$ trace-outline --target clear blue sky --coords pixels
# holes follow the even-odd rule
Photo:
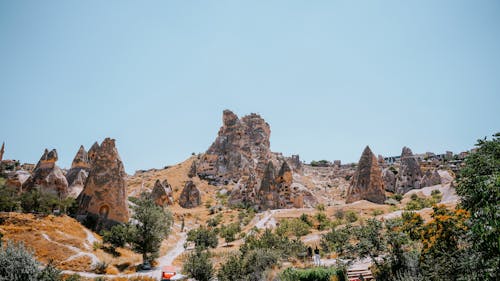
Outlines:
[[[253,112],[261,114],[271,126],[271,148],[286,155],[299,153],[304,160],[340,159],[344,162],[357,161],[365,145],[369,144],[375,154],[398,155],[405,144],[417,152],[451,150],[455,152],[471,148],[477,138],[491,135],[500,128],[500,1],[422,1],[84,1],[0,1],[0,141],[6,141],[6,157],[36,163],[45,147],[59,150],[59,166],[68,167],[80,144],[87,148],[96,140],[102,141],[106,135],[115,139],[127,172],[178,163],[194,152],[204,152],[215,138],[221,123],[222,110],[228,108],[241,116]]]

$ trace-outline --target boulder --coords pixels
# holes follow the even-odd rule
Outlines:
[[[45,149],[44,153],[37,164],[31,175],[22,185],[22,191],[30,191],[35,188],[39,188],[43,192],[47,192],[55,195],[61,198],[65,198],[68,193],[68,183],[63,172],[56,164],[58,157],[56,149],[49,151]]]
[[[124,223],[128,222],[130,217],[127,200],[126,184],[125,179],[126,175],[124,167],[116,148],[114,139],[107,138],[99,145],[91,147],[92,154],[89,156],[91,160],[91,168],[83,190],[77,198],[78,206],[78,213],[77,218],[82,221],[86,220],[95,221],[95,225],[91,226],[96,230],[107,229],[118,223]]]
[[[89,159],[88,154],[84,147],[80,145],[80,147],[72,162],[71,168],[66,175],[66,178],[68,182],[69,188],[69,196],[76,198],[80,193],[82,191],[89,173],[90,171],[90,163]]]
[[[391,192],[396,192],[396,186],[395,188],[396,182],[396,175],[394,171],[390,168],[384,168],[382,172],[382,176],[384,184],[385,190]]]
[[[173,203],[173,194],[172,189],[170,185],[166,179],[162,182],[161,183],[159,179],[157,179],[154,186],[152,193],[152,198],[158,206],[165,207],[163,206],[172,205]]]
[[[178,201],[180,206],[184,208],[193,208],[199,206],[201,203],[201,193],[193,182],[193,181],[190,180],[186,182],[185,186],[182,191]]]
[[[197,169],[197,173],[200,178],[208,180],[212,184],[216,185],[227,184],[231,182],[237,183],[243,176],[247,177],[253,172],[257,178],[261,178],[268,163],[271,157],[270,144],[270,128],[268,123],[258,115],[253,113],[240,119],[234,113],[229,110],[224,110],[223,115],[223,124],[219,131],[218,136],[211,146],[201,158]]]
[[[441,184],[441,177],[438,171],[436,169],[434,170],[427,170],[421,180],[420,185],[421,188],[431,186],[437,185]]]
[[[396,186],[396,192],[400,194],[404,194],[409,191],[413,189],[417,189],[421,187],[420,182],[422,178],[422,174],[419,163],[417,159],[413,154],[410,148],[406,147],[403,147],[401,157],[401,162],[399,170],[397,175]]]
[[[350,203],[361,200],[367,200],[379,204],[383,204],[386,198],[385,195],[384,184],[382,178],[382,173],[378,163],[378,160],[369,147],[367,146],[364,150],[359,161],[358,165],[347,194],[346,203]]]

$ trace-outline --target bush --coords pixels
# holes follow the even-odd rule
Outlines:
[[[189,254],[187,259],[183,266],[183,272],[193,278],[199,281],[208,281],[212,278],[214,270],[212,264],[210,260],[210,256],[209,252],[197,250]]]
[[[218,244],[218,241],[217,236],[215,232],[209,229],[203,227],[199,227],[201,228],[190,230],[188,233],[187,237],[187,241],[192,242],[194,242],[196,248],[203,249],[212,248],[216,248]]]
[[[238,223],[234,223],[226,226],[222,226],[220,230],[220,236],[225,239],[226,244],[230,243],[234,241],[235,241],[236,234],[240,232],[242,230],[241,229]]]
[[[318,268],[302,269],[286,268],[280,275],[280,279],[283,281],[324,281],[335,280],[332,278],[336,277],[336,280],[346,280],[346,274],[345,269],[341,268],[332,268],[334,267],[329,268],[317,267]]]
[[[345,216],[345,213],[343,209],[337,209],[335,212],[334,216],[338,219],[341,220],[343,220]]]
[[[293,218],[295,219],[287,219],[281,220],[279,225],[276,229],[276,234],[277,234],[281,236],[285,235],[286,236],[294,236],[298,238],[302,236],[306,235],[310,233],[310,225],[309,225],[302,220],[298,218]]]
[[[320,212],[315,215],[315,218],[317,222],[317,228],[318,230],[322,230],[326,229],[329,225],[330,224],[330,220],[328,218],[325,213],[321,212]]]
[[[0,281],[37,281],[40,273],[39,264],[35,259],[32,253],[24,247],[22,243],[17,244],[7,241],[6,245],[0,246]]]
[[[114,249],[115,248],[120,247],[124,247],[127,242],[128,242],[129,238],[129,233],[128,226],[123,224],[118,224],[114,226],[108,231],[104,231],[103,234],[103,243],[107,243],[112,245]]]
[[[107,263],[103,261],[101,262],[99,262],[94,266],[93,271],[97,274],[105,274],[106,272],[107,266],[108,268],[108,263]]]
[[[383,210],[375,209],[377,210],[373,210],[372,215],[373,216],[378,216],[385,213],[384,212]]]
[[[38,276],[38,281],[61,281],[62,279],[61,275],[61,271],[54,267],[53,265],[53,261],[49,261],[48,265],[42,270]]]
[[[351,210],[345,213],[345,220],[346,218],[347,222],[352,223],[357,221],[358,219],[358,214]]]
[[[399,202],[403,199],[403,196],[404,195],[400,194],[397,193],[392,195],[388,198],[391,198]]]

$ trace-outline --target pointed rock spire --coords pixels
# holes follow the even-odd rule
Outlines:
[[[99,145],[95,145],[91,147],[92,157],[91,168],[83,190],[77,199],[79,205],[77,219],[84,220],[89,216],[94,217],[97,222],[94,230],[108,229],[115,224],[128,222],[130,216],[128,208],[125,177],[126,175],[124,167],[116,148],[114,139],[107,138]]]
[[[57,151],[54,149],[50,151],[47,149],[45,149],[43,154],[32,173],[32,174],[22,185],[22,190],[29,191],[37,187],[38,187],[44,192],[48,192],[56,195],[60,198],[66,197],[68,193],[68,183],[65,177],[63,171],[55,164],[58,159]]]
[[[358,163],[357,169],[353,177],[347,196],[346,203],[351,203],[360,200],[367,200],[379,204],[383,204],[385,200],[385,193],[381,170],[378,164],[378,160],[368,146],[366,146]]]

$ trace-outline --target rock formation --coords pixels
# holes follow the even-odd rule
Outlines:
[[[91,147],[88,152],[88,158],[90,164],[96,157],[97,151],[99,150],[99,146],[98,142],[95,142]]]
[[[14,188],[19,191],[21,191],[23,183],[29,178],[31,174],[27,171],[20,169],[22,170],[13,171],[8,173],[7,175],[7,179],[5,183],[6,186]]]
[[[3,142],[1,147],[0,150],[0,163],[3,159],[3,157],[5,150],[5,143]]]
[[[378,164],[378,160],[372,152],[368,145],[364,150],[358,163],[357,169],[353,177],[346,199],[346,203],[351,203],[360,200],[367,200],[379,204],[383,204],[385,200],[385,193],[381,170]]]
[[[258,192],[258,197],[259,209],[265,210],[268,209],[277,209],[279,205],[278,204],[278,194],[275,179],[276,181],[275,169],[273,163],[269,161],[264,172],[264,175],[261,182]]]
[[[396,192],[396,186],[395,188],[396,182],[396,175],[394,171],[390,168],[385,168],[387,169],[383,169],[382,174],[385,190],[391,192]]]
[[[274,164],[270,161],[267,166],[258,192],[258,198],[256,201],[256,207],[260,210],[286,208],[294,208],[311,207],[317,204],[317,200],[314,196],[308,189],[301,185],[293,182],[293,174],[291,169],[286,161],[284,161],[277,176],[275,173]]]
[[[427,170],[421,180],[420,185],[421,188],[441,184],[441,177],[437,169],[432,170],[434,171],[428,170]]]
[[[188,177],[191,178],[195,177],[197,174],[197,168],[196,161],[194,160],[191,165],[190,169],[188,173]]]
[[[179,198],[179,205],[184,208],[193,208],[199,206],[201,203],[201,196],[200,192],[196,186],[193,182],[194,181],[188,180],[190,181],[187,181],[184,188],[183,189]]]
[[[66,178],[68,182],[69,188],[69,196],[76,198],[82,191],[89,173],[90,171],[90,164],[87,152],[82,145],[75,156],[70,169],[66,175]]]
[[[257,207],[257,180],[254,174],[252,173],[247,177],[243,177],[233,188],[230,195],[229,200],[229,204],[234,206],[241,204],[244,206],[252,206]]]
[[[57,151],[54,149],[49,152],[46,148],[44,153],[34,169],[32,174],[22,185],[22,191],[29,191],[35,188],[40,188],[41,191],[51,193],[58,196],[60,198],[64,198],[68,193],[68,183],[65,177],[63,171],[55,164],[58,159]]]
[[[151,195],[153,199],[157,205],[162,207],[173,204],[173,194],[172,189],[170,185],[166,179],[162,182],[161,183],[159,179],[156,181]]]
[[[113,224],[129,222],[129,212],[127,202],[127,198],[125,178],[126,175],[123,164],[116,148],[114,139],[106,138],[101,145],[94,145],[91,149],[92,153],[91,158],[91,168],[83,190],[77,198],[78,204],[78,214],[77,218],[80,220],[95,221],[95,229],[97,230],[110,228]]]
[[[414,156],[410,148],[406,147],[403,147],[401,157],[401,162],[399,170],[397,175],[396,188],[396,192],[402,194],[407,192],[412,189],[416,189],[420,188],[420,181],[422,177],[422,173],[419,164],[417,160]]]
[[[268,162],[271,156],[270,145],[270,126],[258,115],[253,113],[240,119],[235,114],[229,110],[223,111],[223,125],[220,129],[217,138],[207,151],[201,158],[198,166],[197,175],[215,185],[232,182],[236,183],[244,176],[248,176],[253,172],[257,178],[261,178]]]

